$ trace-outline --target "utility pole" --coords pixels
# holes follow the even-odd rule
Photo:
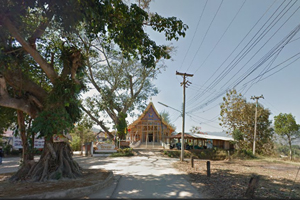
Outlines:
[[[256,138],[257,124],[257,114],[258,100],[260,98],[264,98],[262,94],[261,96],[257,97],[255,96],[251,96],[251,99],[256,100],[256,104],[255,119],[255,123],[254,132],[253,147],[253,155],[255,155],[255,146]]]
[[[181,154],[180,159],[182,163],[184,160],[184,135],[185,119],[185,92],[186,84],[188,87],[190,83],[191,84],[192,83],[186,80],[186,76],[191,77],[193,76],[193,74],[181,73],[176,71],[176,75],[179,75],[183,76],[183,82],[181,82],[181,87],[183,84],[183,105],[182,118],[183,116],[182,126],[181,143]]]

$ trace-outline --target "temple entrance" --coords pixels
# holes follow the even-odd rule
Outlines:
[[[163,120],[156,110],[152,102],[150,102],[145,110],[142,115],[138,116],[140,117],[127,127],[131,142],[132,142],[140,141],[140,144],[145,146],[149,145],[147,143],[152,146],[157,145],[161,145],[158,143],[162,142],[166,143],[165,138],[166,136],[170,136],[174,129],[172,126],[165,122]]]
[[[150,134],[149,132],[148,136],[149,142],[153,142],[153,134],[152,133]]]

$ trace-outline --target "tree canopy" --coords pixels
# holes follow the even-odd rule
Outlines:
[[[70,131],[75,122],[79,120],[81,115],[79,95],[82,90],[86,88],[83,80],[87,59],[79,45],[74,38],[84,27],[86,37],[91,41],[100,35],[105,36],[106,40],[114,42],[126,58],[135,58],[140,60],[143,66],[154,67],[157,59],[170,57],[166,46],[156,44],[145,32],[143,28],[146,24],[156,31],[164,33],[167,40],[177,39],[185,34],[187,26],[175,17],[164,18],[157,14],[150,16],[135,4],[128,6],[120,0],[91,0],[87,1],[73,0],[56,1],[48,0],[28,0],[24,1],[14,0],[2,0],[0,8],[0,106],[16,109],[20,114],[20,121],[24,120],[23,113],[27,114],[33,119],[32,126],[32,131],[36,133],[40,131],[40,135],[46,139],[44,151],[38,163],[28,163],[21,168],[13,178],[17,180],[26,179],[41,181],[48,179],[56,179],[61,177],[74,178],[81,175],[81,168],[71,157],[70,145],[66,142],[54,142],[51,137],[55,134],[62,134]]]
[[[113,137],[108,126],[111,122],[118,130],[118,134],[122,139],[126,131],[126,117],[133,114],[134,109],[142,110],[149,96],[153,96],[157,94],[157,89],[152,83],[161,69],[165,67],[163,64],[159,64],[159,60],[156,68],[143,66],[139,60],[133,58],[129,60],[127,59],[111,44],[109,50],[105,48],[108,45],[103,42],[103,38],[99,38],[96,40],[88,43],[82,37],[81,40],[85,44],[84,47],[85,53],[88,58],[86,75],[89,83],[93,86],[95,93],[91,96],[86,98],[82,107],[82,108],[92,120],[113,138]],[[110,118],[108,122],[103,120]]]
[[[245,98],[234,89],[226,93],[226,97],[223,97],[223,102],[220,106],[221,110],[220,114],[220,118],[221,121],[220,125],[227,129],[227,133],[233,135],[237,143],[240,148],[250,150],[253,146],[254,131],[255,121],[255,111],[256,103],[248,103]],[[264,108],[261,104],[258,104],[257,130],[257,139],[256,144],[258,153],[263,153],[270,152],[269,150],[273,148],[273,130],[271,126],[272,121],[268,119],[271,113],[269,109]]]
[[[290,160],[292,160],[292,141],[300,137],[300,125],[296,123],[295,117],[290,113],[289,114],[285,113],[280,113],[280,114],[274,117],[274,122],[275,132],[283,138],[286,138],[290,149]]]
[[[175,131],[176,127],[175,125],[171,123],[170,116],[169,112],[168,112],[164,110],[159,113],[163,120],[173,127]]]

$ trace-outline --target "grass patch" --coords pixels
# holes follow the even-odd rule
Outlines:
[[[240,151],[235,151],[233,155],[231,155],[231,158],[238,159],[257,159],[258,157],[252,154],[254,153],[250,150],[238,150]]]
[[[130,156],[134,156],[133,149],[131,148],[125,148],[123,149],[118,149],[117,152],[114,153],[109,156],[111,157],[121,157]]]
[[[221,160],[225,160],[223,159],[227,158],[228,154],[226,150],[214,148],[215,149],[201,149],[185,150],[184,153],[184,157],[187,158],[191,158],[192,155],[195,158],[202,159]],[[181,150],[165,150],[164,149],[163,154],[168,156],[172,158],[180,158],[181,152]]]

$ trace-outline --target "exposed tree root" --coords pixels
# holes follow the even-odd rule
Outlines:
[[[12,176],[10,180],[15,181],[39,181],[41,182],[53,179],[56,180],[64,178],[74,179],[82,175],[82,169],[75,160],[72,159],[71,150],[69,144],[62,142],[54,143],[47,141],[44,149],[39,161],[35,163],[28,163],[23,165],[14,176]]]

